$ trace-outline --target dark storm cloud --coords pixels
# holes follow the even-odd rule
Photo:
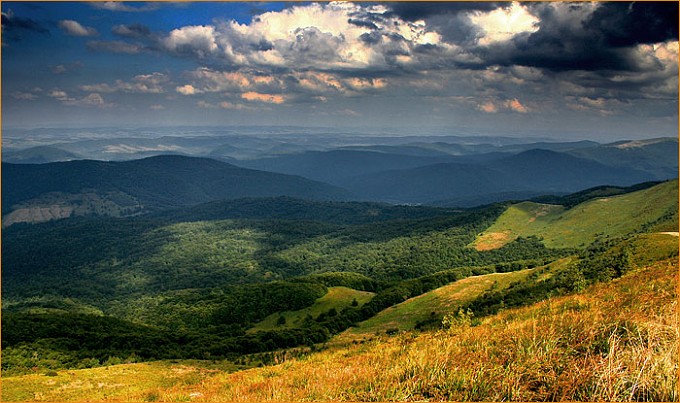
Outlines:
[[[605,47],[591,38],[585,37],[578,38],[574,36],[561,41],[553,33],[539,32],[534,34],[521,36],[513,39],[511,42],[492,45],[487,48],[478,50],[478,54],[484,59],[484,67],[491,65],[511,66],[516,65],[541,68],[554,71],[577,70],[631,70],[634,65],[630,59],[626,57],[626,53]]]
[[[437,16],[457,14],[464,12],[479,11],[490,11],[499,7],[499,3],[495,2],[396,2],[389,5],[392,10],[390,14],[394,14],[407,21],[415,21],[432,17]]]
[[[655,43],[678,38],[678,3],[648,3],[601,3],[595,11],[582,21],[576,18],[580,15],[574,12],[572,17],[565,17],[565,9],[577,7],[565,4],[562,9],[543,3],[529,4],[529,8],[540,20],[540,28],[537,32],[518,35],[508,42],[499,43],[475,50],[484,60],[486,65],[520,65],[541,68],[554,71],[577,70],[595,71],[602,70],[635,71],[641,68],[635,54],[630,48],[635,45]]]
[[[48,34],[49,30],[39,23],[29,18],[24,18],[15,16],[10,10],[8,13],[2,13],[1,22],[4,33],[13,33],[17,31],[28,31],[35,32],[43,34]]]
[[[348,23],[360,27],[368,28],[370,29],[377,30],[378,26],[374,23],[368,20],[350,18],[349,20],[348,18]]]
[[[609,2],[601,4],[584,26],[586,30],[597,32],[608,45],[616,47],[623,47],[641,44],[648,44],[661,42],[672,39],[678,39],[678,2],[658,2],[624,3]]]
[[[359,36],[360,40],[367,44],[371,45],[375,45],[381,42],[382,40],[382,36],[383,35],[378,32],[373,32],[369,33],[365,33]]]

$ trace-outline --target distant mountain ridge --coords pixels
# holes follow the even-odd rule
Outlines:
[[[125,195],[128,199],[125,204],[138,203],[137,212],[197,204],[217,200],[252,197],[291,196],[305,199],[324,200],[339,200],[348,198],[348,193],[342,189],[300,177],[240,168],[230,164],[210,159],[179,156],[158,156],[125,162],[109,162],[86,160],[44,164],[2,164],[2,204],[4,215],[17,210],[58,206],[65,207],[82,204],[82,200],[73,200],[75,195],[94,194],[110,202],[109,194]]]
[[[52,162],[70,161],[84,158],[78,154],[60,149],[60,148],[52,146],[38,146],[25,149],[7,152],[4,152],[2,156],[3,161],[15,163],[34,164],[40,164]]]
[[[314,151],[246,161],[233,161],[237,165],[302,176],[326,182],[351,190],[359,199],[395,203],[433,204],[466,207],[503,200],[528,198],[546,194],[564,194],[602,185],[628,186],[639,182],[667,180],[678,176],[678,140],[673,138],[654,139],[601,144],[589,141],[553,143],[543,142],[499,145],[485,144],[412,143],[401,145],[383,145],[346,147],[341,150]]]
[[[7,165],[3,178],[5,192],[2,205],[6,214],[18,209],[22,212],[6,222],[19,222],[90,214],[120,216],[139,214],[149,210],[186,206],[215,201],[251,197],[289,196],[303,199],[372,201],[396,204],[425,204],[454,207],[467,207],[507,200],[522,200],[545,195],[562,195],[597,186],[629,186],[640,182],[669,180],[678,176],[678,140],[672,137],[601,144],[590,141],[558,142],[504,142],[500,141],[447,143],[433,138],[410,137],[398,142],[371,145],[358,140],[356,145],[332,145],[327,137],[321,144],[288,143],[280,141],[267,145],[265,139],[234,137],[234,144],[227,142],[228,137],[170,137],[156,139],[102,139],[79,142],[100,151],[97,155],[140,155],[163,153],[167,155],[115,162],[80,160],[44,165]],[[11,161],[32,162],[53,159],[73,160],[79,155],[60,147],[64,145],[34,147],[19,151],[6,151],[4,156]],[[228,155],[271,155],[265,158],[236,160]],[[201,154],[209,157],[182,156],[177,154]]]
[[[431,203],[452,205],[441,200],[459,200],[463,206],[499,201],[510,195],[514,198],[529,198],[541,194],[573,192],[602,184],[626,186],[649,180],[652,175],[638,170],[607,166],[592,160],[575,157],[565,153],[546,150],[534,149],[507,157],[475,163],[446,163],[429,165],[412,169],[388,171],[351,178],[338,182],[341,186],[369,200],[416,203]]]

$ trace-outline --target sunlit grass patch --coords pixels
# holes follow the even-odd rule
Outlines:
[[[678,211],[677,181],[670,182],[647,189],[623,195],[589,200],[566,211],[562,206],[525,202],[510,206],[490,227],[477,237],[471,245],[479,250],[487,250],[501,247],[519,237],[539,236],[547,247],[557,248],[586,246],[598,239],[625,235],[646,225],[654,224],[648,230],[659,230],[668,227],[668,222],[674,222],[677,230],[677,213],[673,219],[672,213]]]
[[[132,401],[163,401],[167,390],[177,387],[182,388],[201,388],[204,381],[219,373],[236,371],[239,367],[226,362],[218,362],[214,363],[191,360],[186,360],[179,362],[163,361],[133,364],[125,364],[81,370],[56,370],[56,376],[48,376],[42,373],[12,377],[2,377],[2,401],[74,401],[97,400]]]
[[[308,316],[316,318],[321,314],[333,309],[339,312],[343,309],[352,306],[355,300],[358,307],[369,301],[373,297],[374,293],[364,291],[360,291],[345,287],[329,287],[327,294],[319,298],[312,306],[296,311],[287,311],[270,315],[251,328],[249,332],[272,330],[284,328],[300,327]],[[284,320],[280,319],[283,316]]]
[[[510,310],[482,319],[479,325],[462,324],[466,328],[420,333],[403,333],[396,337],[381,336],[362,344],[353,344],[318,353],[306,360],[287,363],[287,370],[265,378],[259,369],[214,378],[210,382],[229,382],[231,388],[213,400],[345,400],[354,401],[443,400],[533,401],[538,400],[638,400],[677,401],[677,346],[678,342],[676,288],[677,265],[676,261],[665,261],[606,284],[598,284],[577,295],[550,299],[528,307]]]

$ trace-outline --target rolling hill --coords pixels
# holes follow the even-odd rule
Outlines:
[[[243,160],[236,163],[244,167],[282,173],[296,175],[337,185],[344,179],[362,174],[375,173],[388,170],[412,168],[452,160],[451,156],[418,156],[372,151],[337,150],[329,151],[310,151],[302,153],[284,155],[276,157],[254,160]]]
[[[650,179],[652,175],[630,169],[610,167],[591,160],[574,157],[564,153],[546,150],[534,149],[517,154],[487,161],[464,163],[442,163],[410,169],[395,170],[357,176],[336,183],[368,200],[380,200],[394,202],[442,204],[442,200],[449,200],[448,205],[457,200],[462,204],[471,205],[506,200],[508,196],[515,199],[530,198],[542,194],[572,192],[599,185],[630,185]]]
[[[596,198],[613,189],[597,189],[564,199],[565,205],[590,197],[596,197],[568,207],[527,202],[517,205],[494,205],[459,211],[419,207],[397,208],[374,204],[302,201],[286,198],[246,199],[187,208],[185,217],[179,210],[128,218],[88,217],[7,228],[2,232],[3,294],[3,400],[17,400],[32,396],[42,399],[85,400],[105,396],[135,400],[233,400],[259,400],[278,395],[282,400],[497,399],[621,399],[633,395],[644,400],[670,397],[672,371],[677,344],[673,308],[677,252],[677,180],[614,196]],[[505,221],[518,238],[499,248],[480,250],[470,247],[478,235]],[[121,372],[147,374],[153,380],[135,389]],[[583,228],[585,236],[575,245],[563,231]],[[167,359],[175,362],[131,364],[155,359]],[[523,214],[518,220],[506,214],[516,210]],[[543,243],[570,249],[547,249]],[[621,370],[607,373],[610,363]],[[107,369],[75,369],[110,365]],[[502,389],[508,381],[516,387]]]
[[[650,180],[665,180],[678,177],[678,138],[657,138],[653,139],[630,141],[622,141],[569,151],[569,154],[582,158],[588,158],[606,165],[622,168],[631,168],[651,174]]]
[[[401,332],[394,336],[374,335],[371,339],[356,343],[333,345],[325,351],[304,353],[299,359],[293,353],[278,352],[271,364],[263,368],[244,369],[228,361],[169,361],[116,365],[100,368],[47,372],[43,374],[3,377],[3,401],[24,401],[36,398],[52,401],[79,401],[105,398],[128,401],[172,401],[198,399],[202,401],[319,401],[338,400],[361,401],[419,401],[423,400],[464,401],[626,401],[677,401],[677,317],[673,306],[677,305],[677,259],[650,264],[611,282],[593,285],[576,294],[556,297],[518,309],[511,309],[474,321],[464,316],[454,317],[446,329],[423,332]]]
[[[617,196],[597,198],[584,202],[566,210],[564,206],[529,202],[524,202],[510,206],[498,219],[494,224],[477,237],[473,245],[479,250],[489,250],[499,247],[519,237],[538,236],[548,247],[580,247],[585,246],[596,240],[610,237],[623,236],[642,229],[657,226],[658,230],[674,231],[672,224],[662,224],[673,222],[672,218],[677,217],[678,205],[678,181],[674,180],[639,191]]]
[[[442,163],[410,169],[394,170],[352,177],[340,182],[343,186],[366,200],[377,200],[395,203],[425,203],[462,196],[471,197],[479,196],[507,191],[520,192],[527,189],[519,186],[504,174],[490,168],[471,164]]]
[[[25,221],[31,221],[31,212],[55,206],[66,208],[81,205],[85,194],[94,194],[108,202],[118,206],[117,200],[126,198],[126,205],[131,203],[137,207],[133,213],[196,204],[217,200],[247,197],[289,196],[309,199],[332,200],[348,198],[348,193],[339,188],[299,177],[241,168],[211,159],[176,156],[158,156],[139,160],[120,162],[107,162],[86,160],[34,165],[2,163],[3,213],[12,214],[20,210],[27,217]],[[112,193],[122,197],[112,198]]]
[[[57,147],[51,146],[37,146],[26,149],[13,151],[4,151],[2,157],[3,162],[30,164],[39,164],[53,162],[68,161],[82,159],[82,157],[75,153],[63,150]]]
[[[313,201],[294,198],[287,196],[281,196],[272,198],[264,197],[214,201],[194,206],[168,210],[154,214],[153,216],[175,222],[190,221],[206,221],[230,219],[283,220],[320,221],[327,223],[340,224],[365,224],[386,221],[437,217],[460,212],[460,209],[419,206],[393,205],[384,203],[342,201]]]

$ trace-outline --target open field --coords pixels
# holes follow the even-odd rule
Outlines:
[[[351,306],[355,298],[359,307],[371,299],[375,293],[355,290],[345,287],[329,287],[328,293],[320,298],[310,307],[295,311],[287,311],[270,315],[247,331],[249,332],[262,331],[284,328],[297,327],[301,326],[303,322],[308,315],[315,318],[322,313],[327,312],[334,307],[338,313],[344,308]],[[276,324],[281,316],[285,318],[285,324]]]
[[[568,210],[561,206],[524,202],[511,206],[497,219],[495,223],[476,238],[472,245],[478,250],[489,250],[499,248],[520,237],[537,236],[541,238],[546,246],[555,248],[570,247],[583,247],[598,239],[625,235],[645,225],[660,225],[659,231],[672,231],[663,222],[664,215],[678,211],[677,201],[678,181],[670,181],[664,184],[640,191],[617,196],[593,199]]]
[[[456,311],[458,307],[469,302],[486,291],[492,289],[502,289],[507,287],[513,282],[525,278],[533,269],[507,273],[495,273],[486,275],[470,277],[436,289],[432,291],[410,299],[404,302],[388,308],[369,319],[360,323],[357,327],[352,327],[334,338],[334,342],[345,342],[372,337],[381,333],[408,330],[413,330],[418,324],[432,318],[441,317],[445,314]]]

